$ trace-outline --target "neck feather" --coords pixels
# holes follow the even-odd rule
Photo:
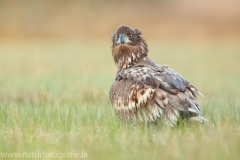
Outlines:
[[[143,41],[137,45],[134,46],[126,44],[122,45],[120,45],[112,47],[112,53],[115,63],[116,65],[117,63],[118,71],[120,71],[124,69],[132,66],[136,64],[140,61],[146,58],[147,56],[148,51],[147,44]]]

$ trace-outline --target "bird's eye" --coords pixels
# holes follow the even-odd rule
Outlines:
[[[128,34],[128,37],[131,38],[132,38],[132,34]]]

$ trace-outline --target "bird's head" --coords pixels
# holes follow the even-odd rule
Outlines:
[[[142,37],[142,32],[138,29],[133,29],[129,27],[125,26],[121,26],[117,28],[117,30],[113,33],[112,40],[112,54],[116,64],[118,65],[118,69],[121,70],[135,64],[139,61],[146,57],[148,52],[148,48],[146,43],[145,41]]]

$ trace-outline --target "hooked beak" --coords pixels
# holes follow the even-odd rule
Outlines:
[[[121,34],[119,38],[121,44],[125,43],[125,35],[123,34]]]

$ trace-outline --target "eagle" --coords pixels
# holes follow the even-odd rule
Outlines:
[[[202,114],[199,103],[196,96],[200,95],[204,96],[191,84],[178,73],[170,68],[166,65],[155,64],[148,56],[148,46],[142,35],[141,30],[132,28],[125,26],[119,26],[112,36],[112,55],[116,65],[117,65],[117,72],[115,80],[110,88],[109,97],[114,110],[120,119],[122,119],[126,122],[132,121],[137,122],[141,121],[151,123],[162,123],[170,126],[174,126],[179,123],[180,120],[192,121],[196,121],[204,123],[207,121]]]

